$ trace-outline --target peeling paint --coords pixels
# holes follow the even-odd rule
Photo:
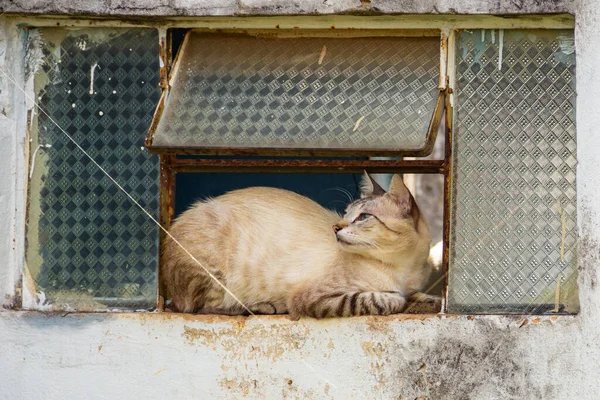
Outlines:
[[[96,62],[91,66],[90,75],[90,85],[89,94],[92,95],[94,94],[94,80],[95,70],[98,66],[98,62]]]
[[[33,84],[34,86],[34,78],[36,74],[44,64],[44,60],[45,58],[42,49],[42,38],[39,31],[28,31],[27,49],[26,51],[24,63],[25,67],[25,83],[24,88],[27,93],[34,93]],[[34,99],[26,95],[25,100],[27,109],[30,110],[34,108]]]
[[[570,65],[573,61],[572,55],[575,51],[575,39],[573,35],[560,35],[557,39],[559,45],[559,49],[553,53],[554,59],[558,62],[564,63]]]
[[[470,318],[459,316],[419,319],[361,317],[320,321],[310,319],[293,322],[281,317],[235,317],[184,316],[171,313],[119,314],[75,314],[51,316],[38,312],[17,312],[13,318],[0,318],[0,332],[8,333],[9,342],[0,341],[0,353],[20,342],[20,336],[12,336],[12,332],[27,330],[24,326],[36,326],[46,332],[56,332],[39,343],[39,347],[50,353],[59,349],[64,335],[70,337],[69,349],[94,342],[93,353],[107,362],[106,370],[111,376],[121,370],[139,369],[173,390],[171,396],[183,393],[212,397],[321,398],[325,395],[337,398],[364,398],[366,388],[376,397],[413,399],[422,396],[430,398],[470,398],[472,393],[483,393],[482,398],[522,397],[532,388],[544,393],[543,385],[538,385],[528,372],[553,354],[565,357],[562,347],[546,348],[550,337],[562,343],[576,325],[576,317],[534,317],[542,321],[557,320],[552,324],[536,324],[534,329],[518,329],[524,318],[501,316],[479,316]],[[66,352],[73,359],[70,364],[86,363],[78,351]],[[188,376],[198,383],[178,392]],[[172,366],[177,366],[177,374],[166,374]],[[529,356],[522,360],[522,351],[527,351]],[[30,351],[39,351],[36,344]]]
[[[49,144],[41,144],[37,146],[31,158],[31,166],[30,168],[29,179],[31,179],[33,172],[35,168],[35,164],[37,152],[41,149],[51,148],[53,146]]]
[[[194,328],[187,325],[183,325],[183,331],[181,335],[189,345],[197,345],[206,346],[214,350],[222,350],[230,354],[234,353],[240,346],[249,345],[256,354],[274,361],[281,358],[287,351],[293,351],[301,349],[304,345],[309,333],[308,329],[294,324],[278,326],[276,333],[268,329],[263,326],[257,325],[247,328],[242,325],[234,323],[229,325],[228,329],[221,330],[217,333],[214,328]],[[271,336],[271,340],[257,343],[255,338],[265,337]]]
[[[379,359],[382,359],[384,354],[386,353],[385,349],[381,343],[368,342],[367,342],[360,343],[364,353],[369,356],[374,356]]]
[[[502,69],[503,50],[504,46],[504,31],[503,29],[499,29],[499,34],[498,53],[498,70],[501,71]]]

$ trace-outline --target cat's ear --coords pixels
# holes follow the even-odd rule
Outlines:
[[[372,196],[379,196],[385,194],[384,190],[365,170],[360,184],[360,188],[361,198]]]
[[[419,228],[420,211],[413,197],[401,178],[398,174],[393,174],[388,192],[389,194],[394,196],[398,205],[400,208],[403,215],[412,217],[415,228],[418,232]]]
[[[391,181],[389,188],[388,193],[395,196],[401,203],[405,202],[410,205],[411,193],[405,185],[402,179],[399,174],[394,174]]]

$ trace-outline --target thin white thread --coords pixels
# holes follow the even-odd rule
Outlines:
[[[220,286],[249,313],[254,316],[255,314],[243,303],[223,284],[198,260],[178,241],[143,207],[139,204],[137,200],[132,196],[96,161],[61,127],[60,127],[48,113],[40,107],[38,103],[32,97],[28,95],[24,89],[19,86],[9,73],[0,68],[0,70],[13,84],[17,88],[37,107],[39,111],[45,115],[78,149],[82,151],[84,155],[88,157],[93,164],[97,167],[140,209],[168,236],[195,262]]]

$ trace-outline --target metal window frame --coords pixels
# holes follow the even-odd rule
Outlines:
[[[449,71],[453,71],[454,35],[453,31],[441,29],[436,31],[440,38],[440,66],[439,93],[428,129],[425,144],[422,148],[416,151],[403,152],[359,151],[354,150],[334,152],[338,157],[364,155],[373,157],[383,155],[422,157],[431,154],[436,141],[442,117],[444,121],[444,155],[443,159],[362,160],[326,159],[315,157],[328,154],[317,151],[311,152],[312,159],[284,159],[275,157],[279,155],[306,155],[306,151],[297,154],[292,150],[272,152],[260,152],[255,149],[212,149],[209,154],[219,156],[227,155],[242,156],[269,155],[273,157],[256,159],[226,158],[215,157],[198,159],[178,158],[173,152],[160,149],[153,149],[160,157],[160,180],[161,184],[160,205],[160,223],[168,230],[173,222],[175,206],[176,174],[186,172],[198,173],[217,172],[254,173],[259,172],[282,173],[359,173],[366,170],[372,173],[401,173],[440,174],[444,176],[443,233],[443,254],[442,313],[446,312],[447,279],[448,269],[448,244],[450,229],[449,219],[450,213],[450,177],[452,118],[453,117]],[[159,31],[161,47],[161,85],[163,92],[147,137],[146,146],[150,144],[164,107],[164,100],[170,90],[173,73],[173,46],[172,35],[166,30]],[[162,245],[166,235],[161,231],[159,253],[159,270],[158,275],[159,289],[158,310],[163,311],[169,295],[163,278],[162,263]],[[411,30],[386,30],[389,35],[410,35]],[[203,153],[184,149],[177,149],[181,155]],[[293,35],[301,35],[303,31],[295,31]],[[419,30],[414,30],[412,35],[419,34]],[[275,30],[272,30],[273,34],[281,34]],[[314,36],[316,32],[306,31]]]

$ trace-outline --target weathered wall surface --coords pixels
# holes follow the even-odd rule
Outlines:
[[[600,127],[600,102],[597,93],[600,88],[600,10],[595,0],[579,0],[577,4],[577,13],[575,33],[577,58],[577,99],[576,110],[578,162],[577,180],[578,206],[578,220],[580,240],[579,250],[580,266],[579,276],[581,311],[579,318],[582,334],[582,343],[578,346],[579,358],[578,362],[583,368],[583,375],[580,379],[582,387],[586,389],[589,397],[597,397],[600,386],[598,375],[600,364],[600,348],[597,343],[600,336],[600,288],[599,283],[600,257],[600,174],[600,137],[598,128]]]
[[[600,262],[600,140],[600,98],[596,95],[600,87],[600,10],[592,0],[574,2],[533,2],[539,7],[575,8],[577,57],[578,213],[580,232],[580,316],[521,320],[513,317],[436,317],[422,319],[403,316],[291,322],[285,318],[226,318],[162,314],[50,314],[8,311],[0,312],[0,398],[12,399],[115,398],[390,398],[414,399],[422,395],[434,399],[596,399],[600,388],[600,288],[598,277]],[[14,273],[22,263],[22,245],[25,109],[23,94],[0,72],[0,252],[0,295],[10,293],[18,276]],[[3,16],[0,27],[0,68],[24,84],[20,61],[24,54],[17,40],[16,22]],[[67,12],[76,10],[60,8],[72,2],[23,1],[2,4],[6,11]],[[513,8],[522,2],[475,2],[473,12],[492,12],[491,8]],[[97,6],[96,14],[126,3],[86,2],[77,9],[82,14]],[[126,8],[142,7],[142,1],[129,1]],[[398,13],[403,1],[390,3]],[[318,10],[330,3],[318,1]],[[436,11],[449,12],[447,4]],[[458,11],[461,1],[452,2]],[[424,1],[421,6],[438,3]]]
[[[19,279],[19,274],[13,265],[21,265],[23,261],[23,246],[24,236],[23,213],[23,201],[24,183],[26,176],[23,169],[25,152],[25,124],[26,118],[24,97],[16,87],[4,74],[18,82],[24,82],[23,59],[19,46],[18,33],[13,24],[8,23],[4,20],[0,20],[0,67],[4,73],[0,75],[0,231],[0,305],[13,301],[13,291]]]
[[[292,322],[284,318],[267,318],[240,319],[171,315],[88,315],[48,316],[32,313],[4,313],[0,319],[0,392],[8,398],[243,398],[367,398],[414,399],[424,395],[434,399],[518,399],[591,398],[577,382],[585,368],[577,351],[582,342],[577,324],[572,318],[535,320],[526,324],[521,320],[503,317],[400,320],[396,317]],[[597,372],[588,378],[597,383]]]
[[[48,14],[132,16],[140,17],[149,16],[195,16],[218,15],[259,15],[361,13],[427,14],[518,14],[573,13],[574,2],[567,0],[538,0],[534,1],[518,0],[511,1],[467,0],[424,0],[420,1],[404,0],[223,0],[111,0],[89,1],[57,0],[2,0],[0,10],[6,13]]]

